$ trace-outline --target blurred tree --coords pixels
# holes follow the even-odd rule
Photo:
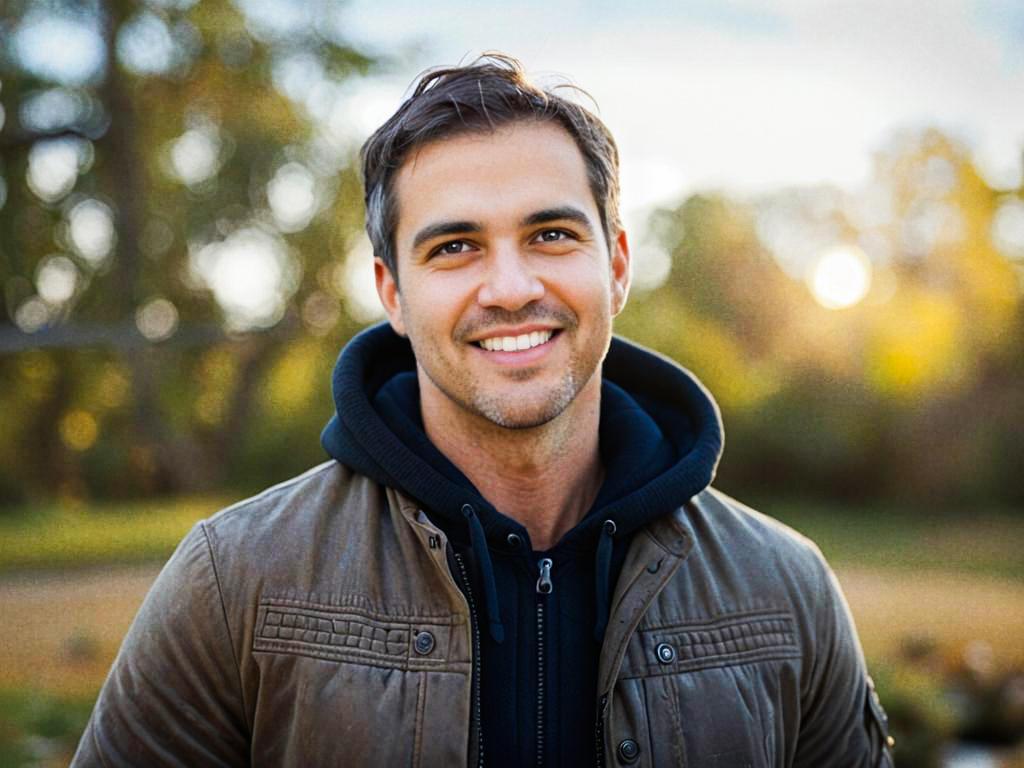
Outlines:
[[[269,4],[255,0],[11,0],[0,8],[0,404],[0,500],[55,493],[124,495],[237,484],[256,488],[323,458],[315,436],[331,409],[328,370],[342,343],[368,318],[348,300],[354,264],[370,260],[361,239],[362,206],[352,144],[361,106],[352,84],[379,65],[346,41],[343,6],[286,0]],[[757,200],[738,201],[721,194],[699,194],[652,218],[653,229],[673,267],[663,286],[634,295],[616,328],[694,367],[722,404],[730,440],[720,477],[736,490],[950,499],[1024,499],[1024,457],[1017,432],[1024,421],[1024,202],[1022,190],[993,190],[976,171],[966,148],[935,130],[897,136],[877,157],[872,181],[856,193],[820,188],[781,191]]]
[[[326,366],[358,324],[342,310],[347,257],[361,227],[361,201],[347,122],[346,82],[371,70],[375,63],[346,40],[343,15],[335,4],[209,0],[94,0],[87,2],[10,0],[0,12],[0,373],[4,426],[0,438],[0,498],[57,492],[127,495],[156,490],[193,490],[223,483],[259,423],[274,407],[260,399],[269,375],[299,337],[313,339],[323,352],[305,357],[293,377],[325,381],[322,391],[306,395],[318,422],[327,416]],[[300,451],[278,446],[279,472],[321,456],[315,440]]]
[[[1024,453],[1018,448],[1024,416],[1024,314],[1021,299],[1024,271],[1024,211],[1019,190],[1001,191],[990,188],[976,171],[965,147],[933,130],[900,135],[878,156],[872,181],[856,194],[829,189],[789,190],[748,202],[700,194],[654,216],[653,225],[673,264],[669,279],[658,289],[632,297],[616,328],[691,366],[719,398],[730,439],[720,474],[723,484],[749,492],[897,497],[919,501],[1020,500],[1024,495]],[[835,253],[855,254],[839,264],[865,264],[824,274],[825,286],[843,295],[861,278],[867,292],[840,306],[821,288],[822,267]]]
[[[1024,499],[1024,454],[1016,448],[1023,423],[1021,361],[1024,356],[1024,329],[1021,298],[1022,265],[996,238],[996,220],[1004,204],[1020,199],[1020,191],[1003,192],[990,188],[975,169],[965,146],[933,130],[898,137],[877,159],[877,177],[890,203],[890,220],[879,227],[890,253],[889,268],[894,288],[892,299],[867,322],[866,378],[875,392],[889,399],[888,418],[892,466],[902,468],[897,482],[910,495],[935,499],[976,499],[997,495],[1010,501]]]

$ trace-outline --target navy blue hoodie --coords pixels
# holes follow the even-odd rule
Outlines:
[[[711,482],[722,447],[722,428],[717,406],[699,382],[676,363],[615,337],[603,366],[599,443],[606,478],[590,511],[551,550],[533,551],[526,528],[493,507],[461,472],[428,439],[423,428],[413,353],[408,341],[381,324],[355,337],[341,353],[332,378],[336,413],[323,432],[322,443],[331,457],[382,484],[399,489],[419,502],[432,522],[449,536],[452,572],[466,595],[474,618],[476,748],[489,766],[592,765],[596,763],[597,669],[610,598],[633,533],[650,521],[679,507]]]

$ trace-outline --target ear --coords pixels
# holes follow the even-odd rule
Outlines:
[[[625,231],[620,230],[611,245],[612,250],[610,266],[611,270],[612,316],[619,314],[626,304],[631,280],[631,259],[628,241]]]
[[[405,337],[406,333],[400,295],[397,282],[391,271],[380,258],[374,258],[374,264],[375,282],[378,295],[386,313],[390,324],[394,331]]]

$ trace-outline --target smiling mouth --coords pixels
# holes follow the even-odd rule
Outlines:
[[[487,351],[506,352],[513,352],[524,351],[548,342],[555,334],[556,330],[546,330],[511,336],[498,336],[479,340],[473,343]]]

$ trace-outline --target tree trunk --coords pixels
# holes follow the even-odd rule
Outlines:
[[[148,207],[144,157],[138,142],[144,141],[137,118],[132,84],[117,62],[115,51],[117,31],[137,5],[125,0],[109,0],[102,5],[107,73],[101,93],[111,117],[109,130],[101,140],[106,148],[108,192],[116,210],[117,240],[113,254],[115,293],[113,308],[116,321],[132,323],[136,309],[143,298],[141,288],[140,235]],[[180,352],[153,349],[122,352],[122,359],[131,374],[134,410],[138,434],[144,450],[155,458],[161,485],[173,492],[191,492],[210,489],[222,480],[224,466],[219,457],[188,431],[172,429],[161,409],[158,395],[160,388],[157,360],[168,355],[181,356]],[[180,361],[166,360],[167,369],[181,375]]]

